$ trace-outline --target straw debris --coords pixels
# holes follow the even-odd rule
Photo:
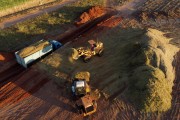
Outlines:
[[[18,55],[23,58],[24,58],[40,50],[41,50],[50,45],[51,44],[47,41],[39,41],[39,42],[32,44],[32,45],[25,48],[20,51],[19,51]]]

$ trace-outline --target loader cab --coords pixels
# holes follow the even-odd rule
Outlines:
[[[62,46],[62,43],[59,42],[55,40],[49,40],[49,41],[52,45],[53,46],[53,50],[56,50]]]
[[[74,81],[73,79],[72,88],[72,92],[74,96],[82,97],[82,96],[86,95],[86,81],[84,80],[75,79]]]
[[[95,112],[96,112],[97,106],[97,105],[96,101],[92,99],[90,95],[87,95],[83,97],[76,102],[76,107],[80,115],[81,114],[83,113],[84,116],[90,115],[91,114]]]

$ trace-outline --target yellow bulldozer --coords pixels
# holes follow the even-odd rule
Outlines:
[[[100,58],[103,54],[104,49],[103,47],[103,43],[101,42],[96,42],[93,40],[89,40],[88,42],[91,46],[91,48],[86,48],[82,47],[76,48],[78,49],[73,48],[73,52],[72,57],[75,61],[76,60],[81,57],[82,58],[84,62],[89,62],[92,57],[93,56],[98,55]]]
[[[77,72],[72,82],[72,91],[73,95],[76,99],[75,104],[75,106],[79,114],[83,114],[85,116],[89,115],[95,112],[96,112],[97,106],[96,100],[99,99],[100,95],[98,91],[97,90],[93,92],[91,90],[90,86],[88,85],[90,78],[90,73],[88,72]]]

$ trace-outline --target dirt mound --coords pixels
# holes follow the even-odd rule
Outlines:
[[[80,25],[85,23],[89,21],[99,17],[105,14],[107,11],[105,8],[98,6],[97,6],[90,8],[89,11],[82,13],[82,14],[77,22],[75,22],[76,25]]]
[[[14,55],[11,53],[0,52],[0,62],[5,62],[10,60],[14,58]]]

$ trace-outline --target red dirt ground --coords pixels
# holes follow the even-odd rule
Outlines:
[[[8,62],[14,59],[14,55],[11,53],[0,52],[0,69],[1,67],[0,72],[7,68],[8,68],[9,65],[13,64],[13,62]],[[9,64],[6,64],[7,63]],[[0,81],[1,81],[1,80],[0,79]]]
[[[75,22],[76,26],[77,24],[78,26],[83,24],[91,20],[95,20],[94,19],[99,17],[105,14],[107,11],[105,8],[97,6],[94,7],[90,8],[92,9],[88,9],[90,10],[87,12],[82,13],[82,14],[77,22]]]
[[[13,104],[20,102],[25,99],[29,97],[29,96],[37,91],[45,84],[49,81],[47,78],[47,77],[40,73],[31,69],[30,70],[26,70],[12,77],[8,80],[9,82],[0,88],[0,92],[3,94],[0,94],[0,107],[3,107],[8,105]]]
[[[0,52],[0,62],[3,62],[1,61],[5,62],[10,60],[14,58],[14,55],[11,53]]]
[[[117,27],[115,26],[119,25],[123,18],[120,16],[113,16],[107,20],[102,22],[103,23],[98,24],[98,26],[106,27],[110,28]]]
[[[123,18],[124,17],[120,16],[113,15],[107,19],[103,21],[98,24],[96,25],[98,26],[96,26],[90,30],[89,29],[88,33],[86,33],[82,36],[95,36],[100,33],[115,27],[119,25],[120,25],[123,20]]]
[[[27,69],[23,69],[23,71],[15,72],[16,74],[12,76],[7,77],[3,77],[5,78],[3,82],[0,82],[0,118],[7,119],[20,119],[20,117],[23,119],[46,119],[41,117],[46,116],[46,118],[54,118],[58,117],[58,119],[66,119],[67,117],[73,119],[79,119],[83,116],[77,116],[79,115],[75,113],[74,107],[73,109],[73,104],[70,100],[69,96],[72,96],[67,93],[66,88],[67,87],[59,87],[42,72],[40,72],[33,66]],[[10,73],[14,71],[18,68],[22,66],[15,65],[13,66],[12,66],[8,69],[2,72],[0,72],[0,78],[4,76],[5,76],[4,72],[8,72]],[[12,111],[8,112],[7,111],[8,109]],[[49,111],[51,113],[46,113]]]

